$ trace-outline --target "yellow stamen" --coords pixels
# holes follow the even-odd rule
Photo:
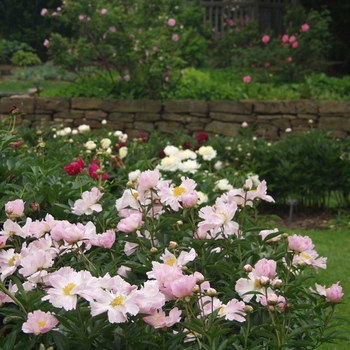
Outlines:
[[[256,279],[254,282],[254,288],[255,290],[259,290],[262,289],[262,286],[259,280],[260,279]]]
[[[173,257],[171,258],[166,261],[165,260],[165,264],[170,266],[174,266],[176,262],[176,259],[177,258]]]
[[[18,254],[14,254],[8,261],[8,265],[10,266],[14,266],[14,263],[17,258],[19,258],[19,255]]]
[[[186,192],[186,189],[182,187],[178,186],[179,187],[175,187],[173,191],[173,193],[175,196],[179,196],[185,192]]]
[[[119,306],[123,304],[124,300],[124,297],[120,295],[120,296],[117,297],[110,302],[110,305],[113,307]]]
[[[39,328],[44,328],[46,324],[46,322],[44,321],[38,321],[37,323]]]
[[[136,199],[136,201],[139,196],[138,192],[135,192],[132,194],[135,199]]]
[[[301,257],[308,260],[312,257],[311,256],[305,253],[301,253],[300,256]]]
[[[63,290],[64,294],[68,296],[68,295],[72,295],[70,294],[71,290],[77,285],[74,283],[70,283],[64,287]]]

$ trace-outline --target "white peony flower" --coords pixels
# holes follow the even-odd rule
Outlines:
[[[91,130],[90,126],[85,124],[83,124],[79,126],[78,129],[79,133],[83,134],[84,133],[89,133]]]
[[[212,146],[202,146],[198,149],[197,153],[201,155],[204,160],[208,160],[209,161],[215,158],[217,154],[216,150],[214,150]]]
[[[233,189],[233,187],[229,182],[227,179],[220,179],[222,180],[218,180],[215,184],[215,189],[218,190],[224,191],[228,191]]]
[[[95,142],[90,140],[91,141],[87,141],[85,144],[85,147],[89,150],[94,150],[96,148],[96,144]]]
[[[121,147],[119,150],[119,156],[122,160],[123,159],[127,156],[128,152],[128,148],[126,147]]]
[[[101,144],[101,145],[103,149],[108,149],[112,142],[109,138],[104,138],[100,140]]]
[[[133,182],[136,181],[141,173],[142,172],[138,169],[134,171],[133,171],[128,174],[128,177],[129,181]]]

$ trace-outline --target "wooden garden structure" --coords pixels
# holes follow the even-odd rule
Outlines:
[[[229,27],[227,24],[230,20],[234,21],[248,18],[253,20],[257,20],[259,24],[259,30],[262,32],[268,28],[272,29],[277,34],[284,34],[283,18],[287,6],[296,4],[298,0],[201,0],[201,6],[204,7],[203,24],[213,29],[214,35],[214,39],[217,40],[224,36]],[[192,2],[189,0],[184,2],[187,3]]]

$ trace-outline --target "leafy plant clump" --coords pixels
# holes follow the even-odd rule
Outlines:
[[[203,132],[197,134],[195,138],[178,134],[172,139],[159,134],[139,135],[133,140],[121,131],[108,130],[104,121],[100,133],[93,133],[86,124],[74,130],[67,128],[14,129],[19,111],[15,108],[1,125],[0,190],[2,195],[0,200],[2,227],[0,231],[0,297],[3,302],[0,347],[17,349],[55,346],[59,349],[79,348],[92,349],[104,348],[229,349],[294,348],[315,349],[326,343],[337,342],[345,331],[345,320],[337,316],[337,309],[342,300],[343,292],[340,283],[325,285],[310,283],[320,269],[326,269],[327,259],[319,255],[310,238],[283,232],[270,225],[266,217],[259,215],[258,208],[262,202],[274,203],[267,189],[266,181],[250,171],[250,156],[242,154],[231,162],[234,151],[242,152],[244,139],[214,138]],[[245,141],[246,147],[251,142],[255,147],[264,140]]]

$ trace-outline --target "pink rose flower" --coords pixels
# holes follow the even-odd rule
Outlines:
[[[296,37],[293,35],[289,37],[289,43],[292,43],[296,41]]]
[[[298,47],[298,41],[296,41],[292,43],[292,48],[295,49]]]
[[[289,36],[287,35],[283,35],[282,38],[282,42],[287,43],[289,42]]]
[[[307,32],[309,29],[309,25],[305,23],[305,25],[304,23],[301,27],[301,31],[303,32]]]
[[[270,40],[270,36],[266,35],[265,34],[262,38],[262,42],[265,44],[267,44]]]

